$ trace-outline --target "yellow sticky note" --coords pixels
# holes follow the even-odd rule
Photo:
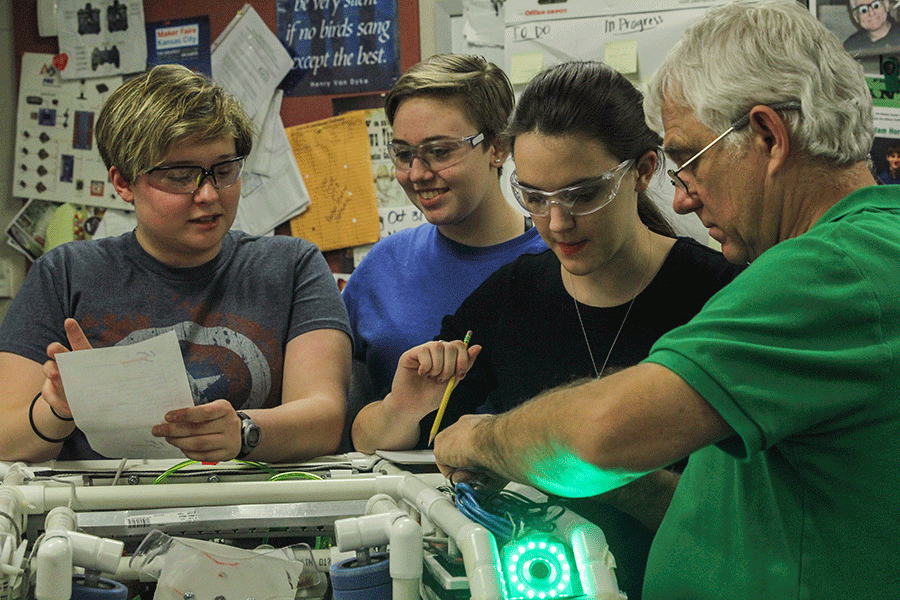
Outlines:
[[[605,53],[604,61],[622,74],[636,74],[638,70],[637,51],[637,41],[633,39],[623,41],[611,42],[605,43],[604,55]]]
[[[510,76],[510,80],[513,85],[524,84],[528,82],[538,73],[543,69],[543,54],[539,53],[518,54],[511,58]]]

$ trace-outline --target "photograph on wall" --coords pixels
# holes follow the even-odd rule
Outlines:
[[[892,3],[887,0],[810,0],[809,8],[824,25],[838,37],[845,49],[853,55],[863,66],[866,73],[875,74],[882,74],[882,64],[887,58],[900,56],[900,4]]]
[[[900,109],[900,89],[894,92],[883,92],[885,87],[883,78],[867,78],[870,89],[873,93],[875,136],[870,154],[873,173],[880,183],[887,184],[895,184],[900,183]],[[881,98],[882,93],[888,97]]]
[[[294,67],[282,86],[288,96],[330,95],[388,90],[400,74],[398,29],[396,0],[276,0],[277,35],[293,55]]]

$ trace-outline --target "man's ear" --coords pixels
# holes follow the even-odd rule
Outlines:
[[[115,166],[111,166],[109,172],[109,179],[116,191],[125,202],[133,204],[134,196],[132,189],[132,184],[126,181],[119,170]]]
[[[790,136],[787,124],[777,111],[766,105],[756,105],[750,112],[749,125],[753,134],[753,146],[768,156],[770,164],[770,170],[776,170],[782,166],[790,154]]]

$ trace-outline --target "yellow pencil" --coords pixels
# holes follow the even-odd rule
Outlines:
[[[450,397],[455,387],[457,380],[456,374],[454,374],[449,381],[444,394],[433,424],[430,434],[428,445],[431,446],[432,442],[438,431]],[[468,331],[463,341],[466,348],[467,348],[471,338],[471,331]]]

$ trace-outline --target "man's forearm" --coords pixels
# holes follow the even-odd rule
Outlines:
[[[582,422],[571,409],[577,402],[576,396],[586,393],[580,386],[566,386],[541,395],[509,412],[479,419],[471,427],[471,442],[467,445],[468,459],[475,464],[475,470],[485,470],[507,479],[532,485],[553,494],[572,497],[580,497],[601,494],[641,477],[645,472],[635,472],[625,469],[602,469],[579,456],[575,443],[578,438],[587,434],[580,426]]]

